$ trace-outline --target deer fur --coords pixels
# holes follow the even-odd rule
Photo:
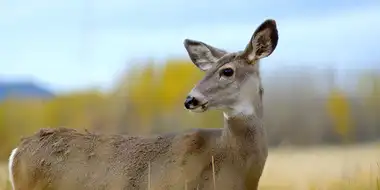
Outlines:
[[[257,28],[244,51],[230,53],[198,41],[186,39],[184,44],[193,63],[205,73],[205,77],[193,88],[189,94],[192,102],[187,101],[186,107],[193,112],[203,112],[210,109],[221,109],[224,113],[224,127],[217,129],[193,129],[180,133],[169,133],[160,135],[144,136],[131,136],[98,134],[65,128],[49,129],[42,129],[29,137],[23,138],[17,147],[12,153],[9,160],[10,179],[14,190],[40,189],[59,190],[67,189],[72,190],[115,189],[138,190],[142,189],[163,190],[191,189],[207,190],[211,189],[226,190],[256,190],[267,158],[267,146],[265,130],[262,121],[263,113],[262,98],[263,92],[259,70],[259,60],[270,55],[276,47],[278,39],[277,28],[274,20],[266,20]],[[229,75],[225,69],[230,69]],[[213,182],[214,177],[216,188]]]

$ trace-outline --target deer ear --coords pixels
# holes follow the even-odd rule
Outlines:
[[[227,53],[226,51],[211,46],[205,43],[198,41],[189,39],[185,39],[184,41],[184,45],[187,51],[189,56],[192,61],[197,67],[203,71],[205,71],[212,67],[213,64],[217,62],[217,60]]]
[[[255,31],[250,41],[246,47],[243,53],[243,55],[250,63],[254,63],[256,59],[257,60],[261,59],[270,55],[275,49],[277,45],[278,41],[278,33],[276,24],[275,20],[269,19],[265,21],[255,30]]]

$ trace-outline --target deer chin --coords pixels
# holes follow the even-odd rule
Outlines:
[[[191,112],[200,113],[204,112],[208,110],[208,102],[205,102],[205,103],[195,108],[190,110]]]

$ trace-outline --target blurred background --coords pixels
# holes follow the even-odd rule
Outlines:
[[[351,1],[347,0],[268,0],[264,1],[248,0],[227,1],[223,0],[193,1],[173,0],[148,1],[128,0],[54,0],[0,0],[0,159],[6,162],[11,150],[15,147],[22,136],[31,135],[40,128],[61,126],[104,133],[147,134],[180,131],[191,128],[220,128],[223,122],[221,112],[213,111],[202,114],[191,114],[183,108],[183,102],[187,94],[196,82],[204,75],[191,63],[183,44],[185,38],[195,39],[229,51],[243,50],[257,26],[266,19],[271,18],[277,21],[280,39],[276,51],[260,64],[265,91],[264,96],[265,124],[268,134],[271,153],[264,173],[262,187],[279,189],[322,185],[321,177],[331,178],[330,174],[346,182],[347,173],[364,178],[367,189],[380,188],[380,180],[373,174],[375,170],[379,171],[380,146],[377,142],[380,136],[380,0]],[[351,184],[341,189],[357,188]],[[357,170],[372,174],[363,175]],[[349,167],[355,172],[346,172]],[[320,181],[314,185],[313,180]]]

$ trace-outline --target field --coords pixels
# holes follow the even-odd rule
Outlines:
[[[380,144],[371,144],[369,145],[362,145],[347,147],[328,147],[306,148],[291,148],[271,149],[266,167],[261,182],[260,189],[263,190],[324,190],[380,190]],[[9,185],[7,181],[7,168],[4,162],[0,174],[0,190],[5,190]]]
[[[261,182],[261,189],[268,190],[282,189],[285,190],[303,190],[307,189],[330,190],[354,190],[358,189],[367,190],[380,190],[380,144],[365,145],[346,147],[325,147],[297,149],[280,149],[271,151],[268,160]]]

